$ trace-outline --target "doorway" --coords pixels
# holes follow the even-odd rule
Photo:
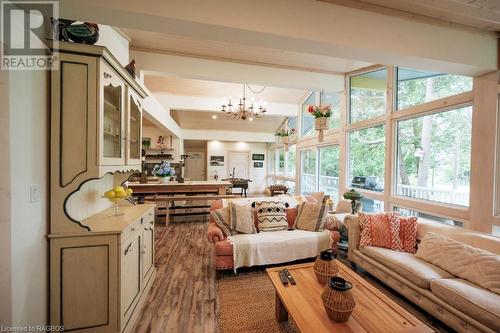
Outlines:
[[[186,177],[193,181],[201,181],[206,180],[206,171],[205,152],[188,152],[189,157],[185,160],[185,171]]]
[[[248,179],[249,177],[249,152],[243,152],[229,151],[228,168],[228,173],[229,177],[235,178],[239,178]],[[234,174],[232,173],[234,169]]]

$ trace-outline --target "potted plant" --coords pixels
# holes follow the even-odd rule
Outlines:
[[[152,172],[155,176],[159,178],[160,182],[165,184],[169,182],[170,178],[175,175],[175,169],[171,167],[170,163],[164,161],[160,164],[155,165]]]
[[[289,129],[291,130],[286,129],[282,129],[275,133],[275,136],[279,139],[281,139],[281,143],[284,144],[286,152],[287,150],[288,152],[288,145],[290,142],[290,136],[296,135],[295,134],[295,129]],[[278,143],[280,143],[280,140],[278,140]]]
[[[315,117],[315,129],[319,132],[318,141],[321,142],[323,141],[323,131],[328,129],[328,119],[332,114],[330,105],[322,105],[316,106],[310,105],[308,108],[308,112]]]

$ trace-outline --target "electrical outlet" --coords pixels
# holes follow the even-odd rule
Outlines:
[[[32,203],[36,203],[40,201],[40,189],[38,184],[31,184],[30,189],[30,202]]]

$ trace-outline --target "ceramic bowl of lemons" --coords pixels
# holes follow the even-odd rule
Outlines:
[[[130,197],[131,196],[133,191],[129,188],[125,188],[121,186],[118,186],[114,188],[105,192],[104,191],[103,197],[108,199],[109,200],[113,203],[114,213],[111,215],[115,216],[122,215],[123,213],[120,214],[118,211],[118,203],[121,199],[125,199]]]

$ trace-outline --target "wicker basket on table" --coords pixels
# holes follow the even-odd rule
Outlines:
[[[354,310],[356,303],[354,298],[350,290],[352,288],[352,284],[339,277],[333,277],[327,285],[321,296],[323,304],[329,318],[330,318],[337,322],[346,322],[349,318]]]
[[[332,249],[321,252],[317,258],[313,266],[313,269],[316,275],[318,282],[324,285],[328,282],[330,278],[338,275],[339,269],[336,263],[334,253]]]

